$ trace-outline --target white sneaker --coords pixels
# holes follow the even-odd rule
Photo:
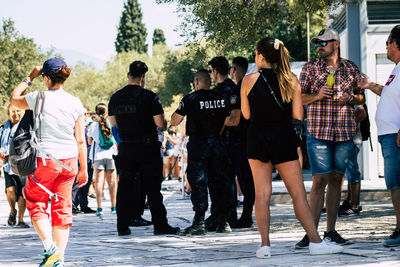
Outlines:
[[[264,258],[270,258],[271,256],[270,250],[270,246],[263,246],[259,248],[256,253],[256,257],[259,258],[263,259]]]
[[[309,245],[309,250],[311,255],[312,255],[333,254],[342,252],[344,249],[342,246],[338,245],[334,242],[329,241],[331,240],[325,239],[320,243],[314,243],[310,242]]]

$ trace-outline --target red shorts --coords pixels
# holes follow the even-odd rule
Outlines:
[[[55,203],[54,198],[51,198],[51,210],[52,226],[59,226],[72,225],[72,187],[78,170],[77,161],[77,157],[74,158],[59,160],[73,169],[69,171],[50,159],[46,159],[46,166],[44,166],[41,158],[38,158],[38,166],[34,174],[36,181],[41,184],[52,192],[57,194],[59,201]],[[36,221],[44,218],[48,219],[50,215],[46,212],[48,205],[49,195],[33,181],[31,176],[29,176],[24,189],[24,193],[26,200],[26,206],[32,220]]]

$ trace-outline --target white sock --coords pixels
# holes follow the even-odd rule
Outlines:
[[[244,198],[243,194],[242,196],[238,196],[238,200],[241,202],[243,202]]]
[[[46,251],[50,250],[50,249],[53,244],[53,238],[51,237],[48,238],[42,241],[43,244]]]

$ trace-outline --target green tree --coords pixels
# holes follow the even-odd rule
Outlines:
[[[155,45],[162,44],[166,45],[166,40],[164,35],[164,31],[161,29],[155,28],[157,29],[154,29],[152,40],[153,46]]]
[[[272,36],[280,39],[285,42],[294,59],[297,60],[304,60],[307,58],[306,39],[306,14],[308,11],[311,15],[311,29],[312,34],[317,34],[321,27],[325,27],[326,11],[327,8],[338,3],[343,2],[343,0],[285,0],[281,1],[269,0],[236,0],[238,1],[226,0],[211,1],[209,0],[156,0],[157,3],[165,3],[174,2],[178,3],[178,11],[184,13],[184,19],[180,27],[182,33],[186,36],[188,41],[192,40],[204,35],[210,41],[212,41],[222,49],[226,55],[235,51],[239,51],[244,55],[249,55],[253,52],[255,43],[262,38],[268,36]]]
[[[146,43],[147,31],[142,21],[142,14],[140,6],[137,0],[128,0],[124,4],[124,9],[121,16],[116,39],[115,44],[117,54],[118,53],[131,51],[135,51],[139,53],[147,53],[148,47]]]
[[[36,65],[41,65],[44,61],[51,53],[42,53],[39,48],[32,39],[23,36],[15,29],[14,22],[10,19],[2,19],[2,22],[0,30],[0,106],[5,106],[9,98],[12,91],[30,72]],[[35,80],[29,90],[39,89],[41,85],[40,82]],[[0,116],[0,122],[3,122],[7,116],[1,109]]]

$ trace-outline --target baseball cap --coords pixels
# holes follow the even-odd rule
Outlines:
[[[63,66],[67,66],[66,62],[63,60],[59,58],[55,57],[49,59],[44,62],[42,70],[39,72],[48,75],[55,74],[57,70],[60,70]]]
[[[324,29],[319,32],[318,36],[315,37],[311,39],[312,44],[313,43],[315,43],[318,41],[323,41],[336,40],[340,40],[338,32],[336,30],[329,28],[325,29]]]

